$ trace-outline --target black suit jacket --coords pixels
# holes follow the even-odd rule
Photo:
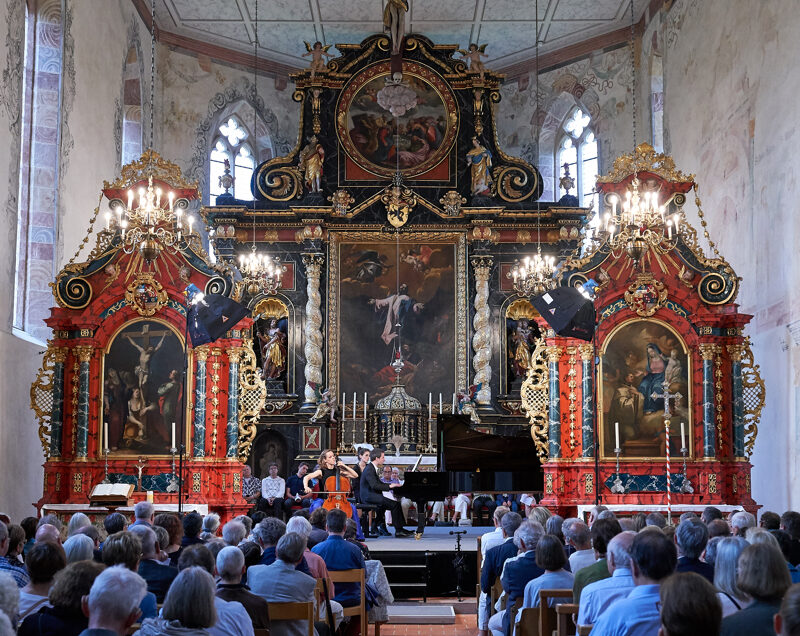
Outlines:
[[[493,585],[502,572],[505,561],[509,558],[516,556],[518,553],[518,549],[512,540],[508,539],[503,543],[489,549],[486,554],[481,571],[481,591],[489,594]]]
[[[698,559],[690,559],[684,556],[677,559],[677,563],[676,572],[694,572],[706,578],[709,582],[713,584],[714,576],[714,567],[707,563],[703,562]]]
[[[362,503],[366,503],[380,505],[386,499],[381,492],[390,491],[390,485],[382,482],[379,479],[374,465],[370,462],[363,470],[360,481],[360,495]]]
[[[155,595],[157,603],[163,603],[167,592],[172,582],[178,574],[178,570],[172,567],[162,565],[152,560],[142,560],[138,569],[138,574],[147,582],[147,590]]]

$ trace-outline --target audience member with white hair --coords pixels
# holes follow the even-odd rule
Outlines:
[[[591,527],[590,533],[595,559],[594,563],[581,569],[574,573],[573,594],[573,600],[574,604],[580,604],[582,591],[587,585],[609,577],[610,573],[607,562],[607,550],[609,542],[618,534],[622,532],[622,528],[616,518],[599,518]]]
[[[777,540],[770,531],[760,527],[749,527],[745,533],[745,538],[749,544],[764,543],[771,545],[780,549],[780,546]]]
[[[591,541],[591,535],[589,526],[580,520],[578,520],[568,525],[564,524],[562,527],[565,539],[568,545],[572,546],[575,550],[569,557],[570,569],[573,575],[583,568],[593,564],[596,560]]]
[[[217,532],[220,526],[220,516],[216,513],[210,513],[203,517],[202,527],[202,531],[199,536],[202,541],[206,542],[216,537],[217,536]]]
[[[12,619],[12,627],[15,626],[18,613],[20,595],[20,591],[13,577],[9,574],[5,572],[0,572],[0,613],[3,613]]]
[[[143,525],[130,527],[130,532],[139,538],[142,548],[142,555],[136,572],[146,581],[148,592],[155,594],[157,603],[163,603],[170,585],[178,573],[177,569],[161,564],[159,560],[161,553],[153,528]]]
[[[214,592],[215,588],[213,576],[204,568],[194,566],[183,569],[173,582],[167,595],[159,617],[146,619],[134,636],[207,636],[211,633],[210,629],[218,623]]]
[[[83,527],[91,525],[91,521],[87,515],[81,512],[76,512],[71,517],[67,526],[67,537],[70,537],[77,533]]]
[[[86,560],[93,560],[95,545],[93,540],[89,537],[83,534],[74,534],[64,542],[63,546],[67,559],[68,564]]]
[[[253,519],[247,515],[239,515],[232,520],[237,521],[243,524],[245,528],[246,532],[245,539],[251,536],[253,525]]]
[[[745,539],[741,537],[726,537],[718,539],[714,568],[714,585],[718,592],[718,596],[722,606],[722,612],[723,618],[737,612],[749,604],[750,600],[744,592],[738,587],[737,578],[737,567],[739,556],[748,545]]]
[[[756,527],[756,520],[754,515],[745,511],[738,511],[731,516],[730,523],[731,529],[734,536],[746,537],[746,532],[748,528]]]
[[[714,566],[700,560],[708,542],[708,528],[697,516],[691,516],[682,521],[676,529],[675,540],[678,552],[678,558],[676,572],[694,572],[705,578],[711,584],[714,580]]]
[[[596,505],[590,510],[588,524],[590,528],[594,523],[598,519],[600,514],[608,510],[607,506],[601,505]]]
[[[60,531],[57,527],[51,524],[43,524],[38,527],[35,536],[35,544],[45,542],[60,544],[62,543]]]
[[[246,539],[248,533],[244,524],[240,521],[235,519],[223,525],[222,534],[222,538],[226,545],[236,547]]]
[[[132,625],[138,621],[140,614],[139,606],[146,593],[146,582],[135,573],[120,565],[107,568],[96,577],[88,594],[82,598],[83,611],[88,617],[88,629],[82,634],[86,636],[124,636]]]
[[[60,533],[63,528],[63,524],[57,515],[51,513],[41,517],[37,523],[37,530],[44,525],[51,525],[55,527],[59,533]]]
[[[220,551],[216,559],[216,569],[219,579],[216,589],[216,596],[226,601],[240,603],[244,607],[252,621],[254,629],[269,629],[269,614],[268,603],[261,597],[252,593],[242,581],[245,570],[244,555],[238,547],[232,546],[227,546]]]
[[[594,624],[603,613],[616,601],[625,598],[634,586],[630,565],[630,555],[629,550],[637,533],[630,531],[623,531],[615,536],[609,541],[606,551],[606,560],[610,578],[602,579],[588,584],[581,590],[578,618],[578,625],[587,625]]]
[[[15,631],[12,623],[8,616],[4,612],[0,610],[0,636],[15,636]]]
[[[155,516],[155,506],[151,503],[146,501],[142,501],[135,504],[134,509],[134,513],[135,521],[128,527],[130,528],[142,525],[149,527],[153,525]]]

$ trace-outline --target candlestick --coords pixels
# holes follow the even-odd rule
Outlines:
[[[626,491],[625,487],[622,482],[619,472],[619,465],[621,449],[617,443],[617,447],[613,450],[616,456],[616,465],[615,478],[612,485],[610,489],[611,492],[617,494],[624,494]]]
[[[684,427],[684,423],[682,420],[680,425],[681,435],[681,447],[682,449],[686,448],[685,437]]]
[[[621,448],[619,438],[619,423],[615,421],[615,448]]]

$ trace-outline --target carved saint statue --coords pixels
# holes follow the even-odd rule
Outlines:
[[[401,45],[405,30],[405,14],[409,9],[409,4],[407,0],[387,0],[383,16],[384,31],[390,34],[392,44],[391,55],[399,55],[401,50]]]
[[[321,180],[325,153],[323,147],[319,144],[316,136],[313,134],[308,143],[299,154],[299,167],[303,172],[306,186],[310,192],[321,192]]]
[[[471,172],[471,193],[474,195],[490,195],[490,189],[493,181],[491,176],[492,156],[490,151],[481,145],[477,137],[472,137],[473,148],[468,152],[466,156]]]
[[[269,319],[267,328],[265,334],[257,333],[261,344],[262,360],[262,377],[265,379],[276,379],[280,377],[286,368],[287,353],[286,344],[286,334],[280,329],[278,319],[273,317]]]
[[[310,422],[324,422],[328,420],[335,423],[336,421],[335,413],[337,406],[337,401],[335,396],[331,394],[329,389],[322,391],[317,383],[309,383],[315,394],[316,400],[316,408],[315,412],[310,418]]]
[[[311,78],[314,79],[316,74],[324,72],[326,64],[325,57],[334,58],[333,54],[328,53],[328,51],[331,47],[331,45],[323,46],[321,42],[317,41],[312,45],[307,42],[304,42],[307,52],[302,57],[311,56],[311,62],[309,68],[311,71]]]
[[[487,69],[486,68],[481,58],[488,57],[485,53],[486,44],[479,46],[475,43],[469,44],[468,51],[466,51],[459,49],[462,59],[469,61],[469,72],[478,73],[481,80],[482,80]]]

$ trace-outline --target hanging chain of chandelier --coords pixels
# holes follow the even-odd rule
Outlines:
[[[128,255],[137,250],[147,263],[152,263],[165,249],[175,253],[191,247],[199,238],[194,229],[194,217],[186,213],[189,203],[186,198],[176,198],[176,194],[171,190],[164,191],[160,185],[154,186],[152,174],[148,179],[148,188],[140,187],[136,193],[131,187],[127,192],[127,205],[120,199],[113,199],[109,205],[110,209],[105,214],[105,228],[107,232],[119,232],[121,249]]]

